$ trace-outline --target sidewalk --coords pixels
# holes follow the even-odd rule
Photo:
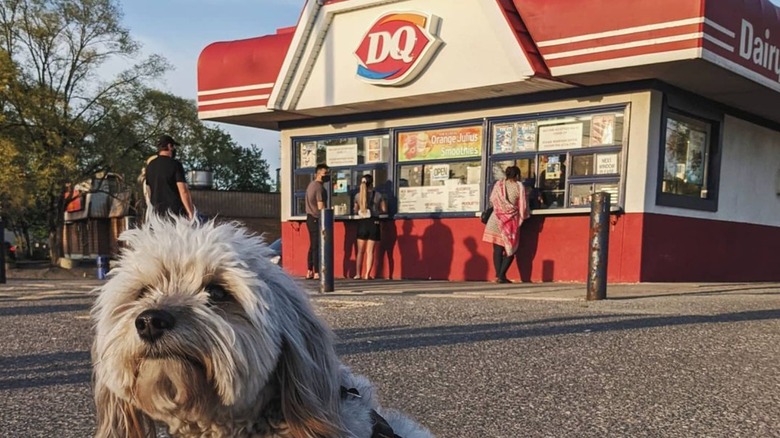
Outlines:
[[[455,282],[431,280],[365,280],[335,279],[335,292],[323,294],[329,296],[384,295],[452,296],[452,297],[517,299],[559,301],[585,301],[587,286],[583,283],[536,283],[498,284],[490,282]],[[663,283],[607,284],[607,299],[617,300],[622,299],[686,295],[705,295],[740,292],[759,293],[780,293],[780,283],[759,283],[744,282],[740,283]],[[72,288],[81,289],[100,285],[102,281],[95,279],[95,267],[81,267],[70,270],[58,268],[46,267],[35,269],[13,269],[8,271],[8,281],[6,285],[0,284],[0,289],[5,288],[21,289],[29,287],[51,289]],[[298,278],[295,279],[312,295],[319,295],[319,281]]]
[[[519,299],[561,301],[585,301],[588,286],[583,283],[535,283],[499,284],[488,282],[457,282],[422,280],[356,280],[336,279],[334,292],[326,293],[327,296],[406,294],[423,296],[428,295],[445,295],[471,297],[498,297],[508,299]],[[639,284],[608,284],[607,289],[607,299],[622,299],[685,295],[703,295],[749,291],[753,293],[764,292],[775,292],[780,294],[780,283],[641,283]],[[319,282],[314,280],[299,280],[309,292],[315,294],[319,293]]]

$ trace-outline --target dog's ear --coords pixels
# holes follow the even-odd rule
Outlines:
[[[281,354],[277,368],[281,394],[281,406],[283,415],[290,430],[290,436],[296,438],[320,437],[333,438],[346,436],[340,417],[339,405],[340,401],[339,366],[338,359],[333,349],[332,334],[316,316],[308,304],[294,299],[290,305],[295,309],[291,315],[295,321],[296,330],[284,330],[282,343]]]
[[[118,398],[106,387],[100,384],[93,378],[95,389],[95,398],[97,419],[96,438],[153,438],[155,431],[153,422],[145,415],[133,407],[127,402]]]

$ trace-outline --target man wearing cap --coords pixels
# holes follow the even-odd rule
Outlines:
[[[148,162],[146,169],[146,183],[149,187],[150,197],[150,205],[154,212],[160,215],[165,215],[169,212],[192,219],[194,212],[190,191],[185,179],[183,165],[175,159],[176,147],[180,145],[170,135],[162,135],[159,139],[157,144],[158,154],[156,158]]]

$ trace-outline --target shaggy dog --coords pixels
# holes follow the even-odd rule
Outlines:
[[[182,219],[153,217],[145,226],[123,233],[125,248],[107,283],[98,289],[98,297],[92,312],[96,334],[92,351],[94,391],[97,410],[97,437],[150,437],[167,432],[174,437],[395,438],[424,438],[433,436],[427,430],[396,412],[378,407],[372,387],[366,379],[352,374],[335,356],[332,333],[314,313],[307,296],[281,268],[268,261],[268,251],[261,239],[232,224],[198,224]]]

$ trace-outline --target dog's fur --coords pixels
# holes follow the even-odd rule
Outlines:
[[[126,246],[107,283],[97,290],[98,296],[92,312],[96,334],[92,352],[94,389],[97,412],[97,437],[142,438],[154,436],[157,425],[164,425],[172,437],[203,437],[370,438],[372,433],[371,409],[376,409],[402,438],[425,438],[433,436],[425,429],[397,412],[379,409],[370,383],[341,365],[335,353],[332,334],[314,312],[305,293],[282,269],[268,261],[268,251],[261,239],[232,224],[196,223],[183,219],[152,217],[144,227],[125,232],[121,237]],[[143,311],[163,312],[173,318],[156,339],[143,339],[137,320]],[[341,395],[341,387],[357,389],[361,397]]]

